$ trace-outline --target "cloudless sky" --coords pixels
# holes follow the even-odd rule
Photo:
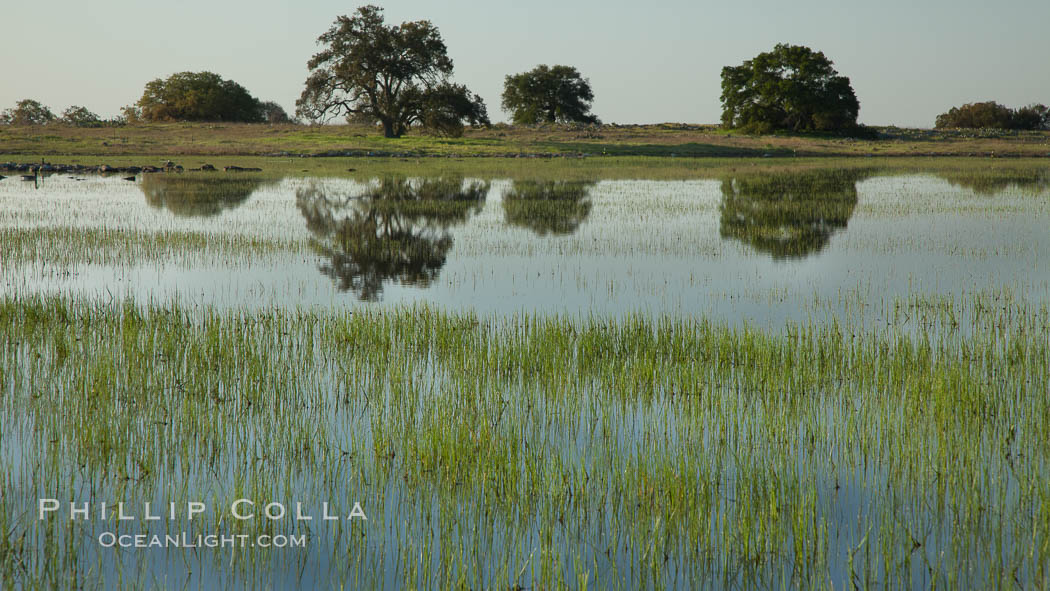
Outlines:
[[[573,65],[590,81],[595,95],[593,110],[605,123],[716,122],[720,119],[720,68],[738,64],[780,42],[803,45],[825,52],[840,73],[849,77],[861,104],[860,121],[867,124],[930,127],[936,115],[962,103],[993,99],[1013,108],[1038,101],[1050,105],[1050,0],[1003,0],[998,3],[968,0],[887,0],[863,3],[831,0],[720,0],[539,0],[517,1],[398,0],[374,3],[384,7],[387,23],[426,19],[438,26],[456,66],[452,78],[484,97],[493,121],[508,119],[499,104],[504,75],[526,71],[541,63]],[[40,0],[5,9],[0,31],[0,109],[24,98],[38,99],[57,113],[76,103],[109,118],[140,97],[146,82],[181,71],[211,71],[240,83],[261,100],[275,100],[291,113],[307,76],[306,62],[318,48],[314,41],[340,14],[351,14],[360,4],[322,0],[299,2],[288,0],[146,2],[135,0]]]

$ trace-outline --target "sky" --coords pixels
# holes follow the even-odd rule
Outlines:
[[[825,53],[839,73],[849,78],[861,104],[860,123],[931,128],[936,115],[963,103],[993,100],[1014,108],[1035,102],[1050,104],[1050,1],[890,0],[863,3],[838,0],[751,1],[661,0],[545,0],[515,1],[399,0],[373,2],[384,8],[388,24],[427,19],[439,28],[455,66],[452,79],[484,97],[492,121],[508,120],[499,103],[504,77],[544,64],[574,65],[590,83],[596,97],[591,110],[606,123],[717,123],[720,118],[720,71],[723,66],[736,65],[780,43],[804,45]],[[322,0],[189,0],[161,3],[132,0],[40,0],[4,11],[7,17],[0,26],[0,53],[6,60],[0,79],[0,110],[26,97],[39,100],[57,113],[76,103],[108,118],[139,99],[147,82],[183,71],[210,71],[238,82],[260,100],[275,100],[291,114],[308,74],[306,62],[319,49],[315,40],[340,15],[353,13],[360,4]]]

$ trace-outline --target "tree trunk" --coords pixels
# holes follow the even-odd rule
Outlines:
[[[382,119],[384,130],[384,137],[389,138],[394,138],[398,137],[395,133],[393,123],[390,119]]]

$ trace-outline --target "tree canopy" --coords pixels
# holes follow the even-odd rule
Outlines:
[[[226,80],[211,72],[180,72],[172,75],[166,79],[156,79],[146,84],[143,95],[137,103],[139,116],[146,121],[207,121],[262,122],[261,104],[244,87],[231,80]]]
[[[267,123],[276,124],[291,123],[292,120],[282,106],[273,101],[260,102],[260,109],[262,120]]]
[[[761,132],[783,129],[794,131],[831,131],[856,129],[859,104],[848,78],[838,74],[831,60],[807,47],[779,44],[770,52],[762,53],[736,67],[724,67],[721,74],[722,84],[723,126]]]
[[[453,61],[448,57],[446,46],[437,28],[428,21],[405,22],[399,25],[386,25],[381,8],[370,5],[360,7],[353,16],[339,16],[330,29],[317,39],[324,48],[308,61],[309,73],[303,93],[297,102],[297,113],[306,119],[323,120],[333,116],[346,115],[348,119],[383,124],[385,137],[400,137],[415,123],[442,133],[457,134],[465,124],[487,124],[488,120],[483,100],[462,86],[451,84],[448,79],[453,69]]]
[[[575,67],[560,65],[551,66],[540,65],[530,71],[506,76],[502,98],[502,110],[512,113],[513,122],[517,124],[527,124],[563,122],[599,123],[598,118],[589,112],[594,96],[588,80],[583,78]]]
[[[935,128],[979,128],[1033,130],[1050,129],[1050,108],[1041,104],[1035,104],[1017,109],[1012,109],[993,101],[966,104],[960,107],[954,107],[938,116],[935,123]]]
[[[62,113],[61,120],[63,123],[77,127],[94,127],[101,126],[103,123],[99,116],[85,107],[74,105],[68,108]]]
[[[18,125],[42,125],[55,121],[56,117],[49,108],[37,101],[32,99],[24,99],[17,102],[13,109],[6,109],[0,116],[0,121],[7,124]]]

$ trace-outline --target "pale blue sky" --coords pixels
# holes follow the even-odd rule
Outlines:
[[[541,63],[574,65],[589,80],[595,93],[594,111],[603,121],[621,123],[689,122],[716,123],[720,116],[720,69],[737,64],[781,42],[806,45],[824,52],[852,82],[861,104],[860,119],[863,123],[929,127],[937,114],[961,103],[993,99],[1013,107],[1036,102],[1050,103],[1050,34],[1050,0],[1007,0],[1000,2],[893,0],[863,3],[822,0],[713,2],[676,0],[624,1],[491,0],[487,2],[400,0],[381,2],[388,22],[429,19],[439,28],[455,63],[454,78],[484,97],[493,120],[507,120],[499,105],[503,78]],[[287,0],[146,2],[131,0],[42,0],[4,9],[0,48],[5,64],[0,73],[0,109],[22,98],[40,99],[57,113],[76,102],[106,117],[138,99],[146,82],[179,71],[209,70],[236,81],[262,100],[276,100],[291,112],[307,75],[306,62],[317,49],[314,39],[328,28],[337,15],[353,13],[359,3]]]

